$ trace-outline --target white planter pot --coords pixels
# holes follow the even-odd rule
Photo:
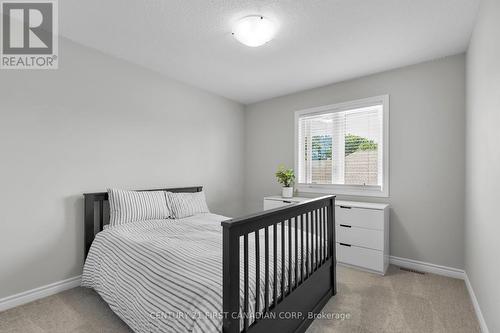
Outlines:
[[[283,187],[282,190],[282,197],[285,198],[292,198],[293,196],[293,187]]]

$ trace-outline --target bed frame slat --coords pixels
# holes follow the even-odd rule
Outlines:
[[[265,227],[265,290],[264,297],[265,295],[264,306],[264,312],[268,312],[269,310],[269,227]]]
[[[319,222],[319,227],[320,231],[319,236],[319,263],[321,267],[323,264],[323,251],[324,247],[323,240],[323,225],[324,219],[323,214],[324,210],[323,208],[319,210],[320,221]]]
[[[301,215],[301,229],[300,227],[301,233],[301,271],[300,276],[301,274],[301,284],[303,283],[304,279],[305,260],[304,241],[304,215]]]
[[[326,239],[327,241],[326,232],[326,208],[323,208],[323,243],[322,241],[323,247],[323,264],[325,263],[326,259],[327,252],[327,248]]]
[[[295,268],[294,277],[294,289],[297,288],[298,282],[298,277],[299,279],[298,272],[299,263],[298,252],[298,226],[299,220],[301,217],[302,216],[297,216],[295,219],[295,253],[294,270]]]
[[[309,240],[310,238],[309,231],[310,213],[307,213],[306,218],[306,230],[305,234],[306,238],[306,280],[309,276],[309,272],[310,272],[309,268],[310,262],[310,256],[311,252],[309,246]]]
[[[315,211],[316,217],[315,226],[316,224],[316,234],[315,232],[316,243],[315,254],[316,258],[315,269],[317,270],[319,267],[319,233],[319,217],[320,219],[319,209]]]
[[[277,225],[278,224],[274,223],[273,228],[273,307],[277,307],[277,254]]]
[[[244,329],[245,333],[248,329],[249,323],[248,317],[249,318],[249,272],[248,243],[248,233],[243,236],[244,240],[244,304],[243,313]]]
[[[259,230],[255,230],[255,247],[256,275],[255,279],[256,279],[255,287],[256,293],[256,297],[254,310],[254,314],[260,312],[260,243]],[[254,317],[257,318],[257,316]]]
[[[311,228],[311,258],[312,256],[311,263],[311,273],[313,273],[316,269],[316,248],[315,244],[316,238],[316,229],[315,225],[317,221],[316,215],[316,211],[315,209],[312,213]]]
[[[99,229],[102,230],[104,226],[104,201],[99,201]]]
[[[289,220],[288,221],[288,285],[287,283],[288,294],[290,294],[292,290],[292,272],[293,274],[292,265],[292,219],[291,219]]]
[[[323,241],[323,224],[324,220],[323,215],[323,209],[320,209],[319,213],[320,215],[320,226],[319,224],[320,229],[319,242],[320,246],[319,250],[320,256],[320,266],[324,265],[323,264],[323,248],[324,250]]]
[[[286,281],[285,280],[286,275],[285,266],[286,261],[285,256],[286,255],[285,250],[285,221],[282,221],[281,224],[281,281],[280,285],[281,293],[280,301],[284,299],[285,295],[285,290],[286,292],[285,285]]]

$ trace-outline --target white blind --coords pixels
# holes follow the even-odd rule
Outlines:
[[[327,184],[373,186],[381,187],[383,183],[383,104],[377,104],[372,106],[340,111],[335,111],[301,115],[298,120],[298,181],[302,184]]]

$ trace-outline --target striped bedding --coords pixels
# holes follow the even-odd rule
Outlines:
[[[166,219],[170,217],[171,213],[166,201],[165,191],[135,191],[112,189],[108,189],[108,194],[110,209],[110,226],[116,226],[130,222],[154,219]]]
[[[85,263],[82,278],[82,285],[96,290],[116,314],[122,318],[135,332],[222,332],[222,228],[219,223],[228,218],[218,215],[206,213],[175,220],[155,220],[136,222],[110,228],[101,232],[96,236]],[[255,254],[254,241],[255,235],[251,234],[249,238],[249,256],[250,312],[253,313],[256,292],[255,283]],[[263,232],[261,232],[260,251],[261,255],[260,280],[264,282],[264,247]],[[280,288],[281,264],[280,245],[278,241],[278,296]],[[272,302],[272,254],[271,250],[270,267],[270,302]],[[261,282],[260,304],[264,304],[264,283]],[[272,228],[270,228],[270,240],[272,240]],[[288,250],[284,259],[288,261]],[[280,239],[279,227],[277,239]],[[243,297],[239,303],[243,305]],[[243,280],[240,285],[243,289]]]
[[[187,217],[192,216],[196,214],[203,213],[210,213],[206,202],[205,195],[203,191],[199,192],[189,193],[175,193],[166,191],[166,197],[167,201],[172,213],[172,218],[178,219]]]

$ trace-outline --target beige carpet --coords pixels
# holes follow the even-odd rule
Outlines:
[[[391,266],[388,273],[385,277],[342,267],[338,268],[338,295],[329,302],[323,310],[328,319],[316,319],[307,333],[326,332],[438,332],[467,333],[480,332],[473,308],[463,281],[429,274],[423,275],[403,271]],[[96,293],[84,288],[77,288],[13,309],[0,313],[0,333],[19,332],[25,333],[38,332],[50,333],[67,332],[132,332],[129,328],[113,313]]]

